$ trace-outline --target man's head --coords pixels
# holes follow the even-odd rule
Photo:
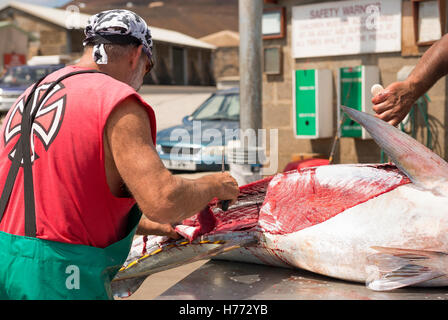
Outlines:
[[[137,90],[141,87],[145,74],[151,70],[153,66],[152,53],[153,44],[150,31],[144,20],[133,12],[126,10],[109,10],[97,14],[91,17],[85,30],[86,37],[83,43],[85,47],[85,55],[89,55],[97,65],[98,69],[107,73],[113,77],[128,84]]]

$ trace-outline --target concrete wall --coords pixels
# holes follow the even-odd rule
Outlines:
[[[308,139],[296,139],[294,135],[292,71],[298,69],[330,69],[333,73],[333,87],[334,92],[333,107],[334,111],[333,127],[337,128],[336,117],[337,96],[336,89],[337,70],[341,67],[348,67],[362,65],[377,65],[380,70],[381,83],[385,86],[397,80],[397,73],[404,65],[415,65],[426,48],[418,50],[407,56],[403,56],[402,52],[392,53],[367,54],[303,59],[292,59],[291,44],[291,20],[292,6],[321,2],[323,1],[305,1],[283,0],[277,5],[286,6],[287,31],[284,39],[264,40],[264,46],[277,45],[282,46],[283,60],[283,74],[273,76],[263,75],[263,127],[267,129],[275,128],[279,129],[279,170],[283,169],[286,164],[291,161],[293,155],[299,153],[320,153],[329,156],[334,138],[312,140]],[[447,134],[445,127],[448,122],[446,93],[448,85],[446,78],[440,79],[428,93],[431,100],[428,111],[432,128],[434,144],[434,151],[446,159],[448,158],[448,150],[445,142]],[[364,140],[352,138],[341,138],[340,142],[335,155],[335,163],[367,163],[380,161],[380,149],[373,140]],[[420,118],[419,123],[418,141],[425,142],[425,129]]]
[[[39,41],[38,50],[41,55],[51,55],[66,54],[68,48],[67,43],[68,39],[66,30],[43,20],[38,19],[23,13],[13,10],[13,20],[18,26],[40,37]]]
[[[50,30],[46,31],[40,31],[40,49],[41,55],[55,55],[66,54],[68,53],[67,49],[67,43],[69,40],[67,36],[67,32],[64,30]]]
[[[17,25],[39,37],[39,41],[32,45],[30,49],[35,48],[30,54],[31,57],[38,54],[43,55],[50,55],[71,54],[75,57],[79,57],[83,50],[82,42],[85,36],[83,30],[68,30],[42,20],[14,10],[14,20],[17,24]]]
[[[218,47],[213,54],[213,59],[214,63],[213,72],[216,79],[224,77],[232,77],[239,76],[239,47]]]

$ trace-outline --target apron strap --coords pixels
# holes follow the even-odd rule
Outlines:
[[[22,153],[21,145],[20,140],[22,139],[22,135],[21,135],[13,150],[15,149],[15,151],[12,162],[2,193],[0,200],[0,223],[2,219],[14,185],[17,174],[21,165],[21,161],[20,157]],[[25,111],[31,100],[38,86],[43,80],[46,77],[43,77],[36,82],[27,98],[23,108],[23,115],[26,114]],[[22,120],[24,119],[22,115]]]
[[[14,148],[14,156],[0,200],[0,223],[2,219],[12,192],[19,169],[22,164],[24,173],[24,192],[25,214],[25,236],[32,237],[36,237],[36,224],[35,209],[34,186],[32,172],[32,166],[30,153],[31,149],[30,142],[32,138],[31,134],[34,121],[41,104],[51,92],[57,84],[69,77],[80,74],[91,73],[105,73],[95,70],[84,70],[70,73],[61,77],[51,84],[49,88],[44,93],[37,103],[34,110],[31,110],[32,103],[31,102],[39,85],[45,77],[41,79],[36,83],[28,96],[24,106],[22,116],[20,137]]]

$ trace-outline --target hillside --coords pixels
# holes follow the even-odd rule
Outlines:
[[[126,1],[118,0],[95,0],[83,1],[75,0],[64,6],[73,5],[77,5],[83,13],[92,14],[105,10],[117,8],[123,8],[131,10],[142,16],[147,22],[151,26],[163,28],[178,31],[196,38],[199,38],[217,32],[224,30],[229,30],[238,32],[238,0],[167,0],[161,1],[139,0]],[[132,6],[127,6],[128,3],[132,3]]]

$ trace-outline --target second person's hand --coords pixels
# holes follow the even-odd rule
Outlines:
[[[373,110],[378,114],[375,116],[396,127],[406,116],[417,99],[415,91],[408,81],[404,81],[402,82],[395,82],[391,84],[379,94],[372,98]]]

